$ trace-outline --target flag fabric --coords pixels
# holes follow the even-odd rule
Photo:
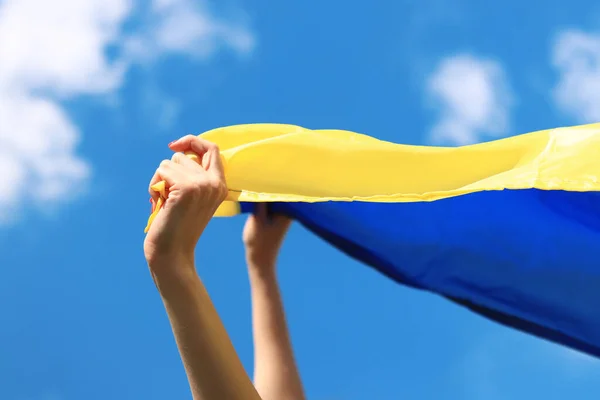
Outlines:
[[[255,203],[267,201],[271,212],[285,213],[334,246],[399,283],[438,294],[500,323],[595,356],[600,355],[600,124],[546,130],[475,145],[459,147],[410,146],[381,141],[369,136],[338,130],[312,130],[292,125],[272,124],[252,124],[217,128],[200,136],[219,145],[223,159],[229,194],[215,216],[229,216],[252,211]]]

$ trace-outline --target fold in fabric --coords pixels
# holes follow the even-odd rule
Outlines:
[[[310,130],[291,125],[255,124],[220,128],[200,135],[220,146],[230,195],[215,215],[226,216],[252,211],[254,202],[269,202],[272,211],[287,214],[337,248],[402,284],[436,293],[500,323],[596,356],[600,356],[600,236],[600,124],[542,131],[477,145],[449,148],[400,145],[345,131],[327,130]]]

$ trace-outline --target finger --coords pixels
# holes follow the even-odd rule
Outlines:
[[[157,169],[157,173],[160,179],[158,180],[164,180],[167,184],[167,186],[173,186],[180,177],[181,177],[182,173],[181,166],[177,164],[170,160],[163,160]]]
[[[203,141],[207,143],[208,151],[204,155],[202,159],[202,164],[206,170],[212,173],[217,176],[220,180],[225,181],[225,175],[224,168],[219,148],[216,144],[209,142]]]
[[[156,170],[153,176],[150,181],[148,188],[148,190],[152,200],[155,202],[158,200],[159,195],[160,194],[155,191],[152,188],[155,184],[162,180],[158,172],[158,170]]]
[[[211,143],[198,137],[194,135],[187,135],[170,143],[169,146],[173,151],[180,152],[184,152],[187,150],[192,150],[201,156],[208,151],[207,143]]]
[[[171,159],[174,163],[187,169],[189,168],[200,171],[204,172],[205,171],[200,164],[199,157],[194,153],[189,151],[185,153],[178,152],[173,155]]]
[[[192,135],[187,135],[171,143],[169,146],[173,151],[182,152],[191,150],[197,154],[201,160],[201,164],[204,168],[204,169],[213,173],[219,178],[224,180],[224,172],[219,150],[216,144],[213,143],[199,137]]]

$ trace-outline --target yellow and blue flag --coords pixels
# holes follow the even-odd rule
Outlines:
[[[250,124],[225,127],[209,131],[200,136],[219,145],[224,162],[229,196],[215,215],[229,216],[252,211],[256,202],[269,202],[271,212],[288,214],[335,247],[402,284],[436,293],[500,323],[596,356],[600,353],[600,124],[546,130],[481,144],[454,148],[400,145],[347,131],[335,130],[312,130],[284,124]]]

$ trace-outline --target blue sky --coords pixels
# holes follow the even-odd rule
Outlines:
[[[279,121],[314,128],[348,129],[400,143],[460,145],[553,127],[600,121],[600,8],[590,0],[517,2],[445,1],[302,1],[230,0],[226,1],[164,0],[133,2],[123,0],[0,0],[0,166],[4,179],[0,196],[0,319],[0,398],[10,400],[189,399],[186,380],[162,305],[149,276],[142,254],[143,229],[149,212],[147,183],[159,161],[171,154],[165,144],[180,136],[230,124]],[[293,338],[307,392],[310,399],[486,399],[596,399],[600,392],[600,362],[492,323],[433,295],[404,288],[346,257],[300,227],[294,225],[281,255],[280,276]],[[252,366],[249,293],[240,236],[244,218],[213,220],[198,248],[198,267],[248,371]]]

